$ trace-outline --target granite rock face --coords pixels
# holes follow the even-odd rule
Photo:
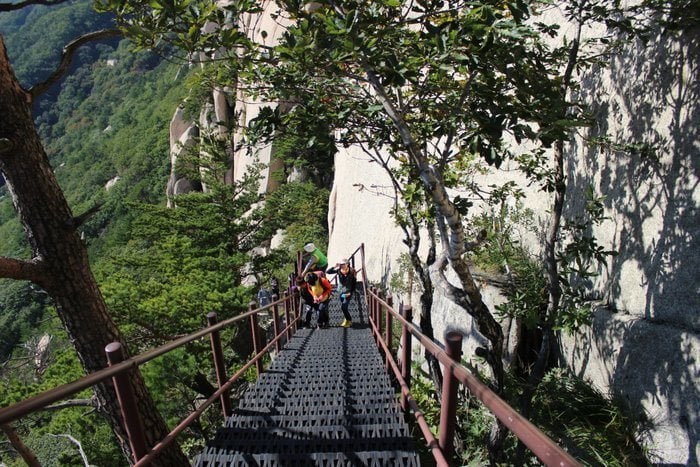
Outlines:
[[[186,120],[184,116],[184,112],[182,108],[178,108],[171,120],[170,127],[170,174],[166,189],[167,201],[167,207],[174,207],[173,196],[188,193],[197,189],[193,182],[186,178],[177,171],[178,165],[178,158],[195,143],[195,139],[199,133],[198,127],[192,122]]]

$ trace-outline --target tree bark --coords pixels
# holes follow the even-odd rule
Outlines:
[[[422,333],[434,341],[434,331],[432,323],[432,309],[434,298],[434,286],[428,269],[435,263],[436,254],[435,224],[430,219],[426,220],[426,226],[429,242],[427,255],[425,261],[421,259],[419,251],[422,239],[420,222],[416,216],[417,207],[405,201],[403,207],[406,211],[406,218],[397,222],[404,233],[403,243],[408,247],[408,253],[412,268],[409,272],[408,300],[410,304],[414,274],[418,277],[422,290],[419,298],[420,308],[419,325]],[[386,161],[378,154],[363,147],[364,152],[375,162],[383,168],[390,179],[395,193],[395,209],[399,210],[399,200],[402,199],[403,191],[402,185]],[[435,392],[438,398],[442,391],[443,378],[440,364],[436,357],[426,350],[424,356],[428,365],[430,377],[435,384]],[[427,198],[424,204],[430,204]]]
[[[421,304],[420,319],[420,327],[423,334],[434,340],[434,329],[432,323],[432,308],[434,300],[435,288],[428,269],[435,263],[436,253],[435,229],[434,222],[428,221],[427,228],[430,242],[429,245],[429,251],[425,263],[421,262],[418,250],[419,246],[420,232],[419,227],[414,220],[413,235],[419,241],[414,241],[410,248],[411,252],[411,260],[420,280],[422,288],[422,292],[419,299]],[[424,356],[428,365],[431,378],[435,385],[435,390],[438,397],[442,393],[443,379],[440,364],[436,357],[426,350]]]
[[[494,375],[496,392],[501,392],[504,378],[502,358],[503,348],[503,334],[502,329],[485,304],[464,257],[465,247],[465,235],[460,214],[450,199],[445,187],[435,169],[430,163],[428,158],[420,148],[409,127],[389,97],[379,79],[367,63],[362,63],[368,81],[377,95],[377,99],[381,104],[397,130],[404,146],[417,171],[428,196],[435,207],[439,218],[438,227],[446,226],[443,233],[444,257],[449,263],[459,279],[461,288],[452,286],[442,275],[448,297],[457,304],[465,309],[476,321],[479,332],[487,338],[491,344],[488,361]],[[438,261],[444,267],[446,263]]]
[[[87,374],[106,367],[105,345],[115,341],[122,341],[121,336],[110,316],[103,298],[91,271],[86,250],[75,228],[71,211],[54,175],[47,156],[36,131],[31,113],[31,96],[17,81],[8,58],[3,40],[0,35],[0,139],[3,143],[0,153],[0,166],[32,252],[35,269],[31,280],[45,290],[55,302],[58,314]],[[169,432],[150,395],[139,372],[134,370],[131,374],[131,382],[138,401],[147,443],[152,446]],[[110,382],[95,386],[95,393],[102,412],[110,423],[125,456],[132,460],[131,453],[115,393]],[[160,456],[154,465],[173,466],[190,464],[176,444]]]

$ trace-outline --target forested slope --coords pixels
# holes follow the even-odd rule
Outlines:
[[[52,164],[76,216],[101,203],[101,210],[85,224],[83,231],[93,258],[99,258],[101,252],[123,241],[129,229],[128,203],[135,200],[152,203],[163,201],[168,163],[168,121],[183,94],[182,80],[176,80],[178,68],[149,53],[134,54],[117,41],[81,47],[70,75],[35,105],[36,120]],[[86,31],[106,27],[110,19],[95,14],[87,1],[50,8],[34,7],[0,16],[0,29],[8,44],[8,52],[16,66],[15,70],[22,84],[29,86],[43,80],[58,62],[63,45]],[[36,309],[36,300],[41,294],[31,293],[27,285],[7,283],[0,291],[0,318],[7,321],[2,327],[3,357],[21,340],[18,330],[38,319],[41,312],[27,311],[19,316],[13,314],[19,309]],[[11,202],[4,190],[0,203],[0,254],[26,257],[27,251]],[[106,182],[119,177],[109,192],[105,187]]]
[[[100,210],[82,225],[82,234],[95,266],[105,254],[129,235],[131,218],[128,207],[131,202],[163,203],[168,162],[168,123],[173,111],[182,99],[185,90],[177,67],[148,52],[136,53],[128,50],[126,41],[113,40],[82,47],[78,50],[69,73],[38,100],[34,107],[35,121],[53,168],[75,216],[101,205]],[[30,283],[2,279],[0,283],[0,359],[2,363],[0,399],[3,405],[80,377],[82,371],[46,293]],[[84,33],[108,27],[112,24],[112,17],[95,13],[89,2],[73,2],[49,7],[35,6],[0,14],[0,28],[16,73],[23,86],[28,88],[46,79],[58,64],[63,46]],[[78,451],[67,438],[53,437],[46,433],[66,433],[81,441],[92,463],[99,465],[119,465],[121,457],[108,425],[90,407],[63,411],[53,420],[49,417],[26,432],[23,424],[17,427],[25,441],[47,465],[56,465],[78,459]],[[30,252],[5,185],[0,190],[0,255],[29,259]],[[0,458],[10,466],[12,458],[4,448]],[[114,184],[108,191],[105,184],[112,179]]]
[[[224,318],[245,309],[255,293],[254,281],[267,280],[273,273],[283,280],[290,255],[285,249],[295,249],[311,237],[320,244],[325,243],[326,193],[310,183],[289,184],[264,206],[253,207],[262,199],[258,190],[260,165],[251,166],[248,174],[233,187],[217,183],[215,175],[207,182],[209,192],[179,196],[176,209],[165,208],[166,185],[170,168],[169,124],[178,106],[184,106],[184,117],[196,123],[211,94],[200,68],[178,65],[150,52],[135,52],[127,41],[112,40],[80,47],[69,72],[34,104],[34,119],[53,170],[75,217],[87,215],[78,228],[111,317],[122,332],[132,355],[203,326],[205,313],[216,310]],[[79,378],[84,372],[51,298],[44,290],[28,282],[1,279],[0,290],[0,407]],[[86,32],[113,27],[112,18],[95,14],[87,2],[37,6],[0,15],[0,31],[6,43],[11,64],[25,90],[46,79],[58,64],[63,46]],[[127,463],[93,395],[87,391],[70,402],[71,407],[30,416],[12,424],[15,431],[43,465],[73,465],[80,461],[78,442],[92,465],[121,465]],[[206,355],[199,347],[173,353],[143,369],[144,378],[162,415],[171,425],[180,421],[196,400],[213,392],[211,376],[199,372]],[[29,260],[32,254],[5,185],[0,190],[0,256]],[[221,424],[214,414],[210,420],[205,416],[182,444],[187,455],[197,451],[211,426]],[[231,361],[247,353],[247,340],[235,340],[235,332],[227,336]],[[15,451],[6,443],[0,447],[0,457],[6,465],[22,465]],[[283,226],[289,229],[281,249],[270,250],[270,240]],[[181,170],[195,179],[203,176],[198,165],[189,162],[183,157]],[[211,156],[207,173],[214,174],[226,169]]]
[[[284,44],[270,49],[267,30],[243,32],[265,44],[245,41],[233,22],[212,34],[196,35],[204,19],[194,7],[166,19],[163,28],[152,30],[151,19],[165,13],[157,1],[140,11],[120,10],[129,23],[143,12],[142,44],[163,44],[181,33],[189,58],[236,52],[185,72],[148,54],[135,54],[116,42],[82,49],[72,72],[36,106],[36,121],[55,172],[75,216],[99,210],[79,226],[106,304],[133,354],[201,327],[204,312],[215,311],[226,317],[246,308],[256,282],[285,277],[284,262],[307,239],[326,246],[327,182],[335,178],[331,200],[329,257],[342,257],[362,240],[381,267],[382,286],[412,290],[413,284],[400,284],[402,276],[421,279],[421,326],[432,333],[431,314],[439,312],[446,295],[460,300],[460,326],[466,313],[483,320],[478,331],[489,339],[492,353],[478,353],[493,368],[493,382],[512,403],[546,412],[536,424],[549,424],[557,440],[573,395],[553,411],[529,389],[541,379],[542,395],[564,394],[555,388],[573,376],[556,370],[542,378],[559,331],[591,324],[590,290],[569,289],[569,306],[560,308],[561,284],[589,284],[618,252],[601,246],[589,234],[597,221],[617,222],[620,216],[606,217],[605,197],[596,198],[594,187],[567,201],[566,187],[587,189],[589,177],[579,177],[564,148],[574,140],[573,128],[589,126],[589,119],[566,97],[570,76],[562,81],[558,74],[567,56],[574,70],[578,41],[550,51],[539,40],[557,29],[539,23],[535,31],[520,21],[528,14],[529,2],[464,3],[448,13],[440,10],[444,2],[416,2],[432,12],[421,17],[423,32],[397,24],[399,1],[357,3],[352,11],[324,9],[318,2],[284,4],[299,25],[288,27]],[[9,283],[0,293],[4,351],[0,403],[6,404],[79,376],[81,371],[44,292],[21,283]],[[50,54],[82,31],[102,27],[85,6],[70,4],[47,10],[34,8],[3,16],[0,30],[7,35],[12,61],[26,86],[43,79],[55,63]],[[517,161],[530,184],[542,182],[543,198],[555,190],[554,227],[584,201],[591,221],[575,221],[569,231],[549,230],[544,264],[522,248],[510,217],[534,225],[527,210],[518,211],[523,193],[509,181],[487,186],[470,182],[480,163],[514,166],[503,132],[541,144],[540,149]],[[212,389],[212,376],[200,373],[203,349],[191,348],[143,369],[163,417],[171,424]],[[120,461],[104,424],[87,407],[38,420],[24,420],[17,430],[44,460],[57,445],[48,435],[67,432],[84,443],[91,463],[113,465]],[[628,434],[638,428],[596,392],[594,399],[602,403],[600,425],[585,428],[578,449],[585,456],[609,441],[622,458],[642,459],[645,453]],[[171,210],[163,207],[168,158],[168,119],[187,93],[186,115],[176,114],[193,137],[172,169],[207,190],[178,195]],[[471,274],[467,256],[488,271],[514,273],[508,304],[489,308]],[[0,255],[23,259],[29,256],[7,195],[0,202]],[[436,260],[437,227],[445,229],[447,220],[454,236],[439,230],[440,241],[455,239],[455,254],[448,258],[463,288],[439,289],[448,279],[425,273]],[[334,148],[356,149],[367,142],[392,180],[385,183],[369,181],[365,167],[355,179],[344,161],[361,159],[372,152],[339,152],[332,167]],[[396,269],[394,255],[368,237],[387,228],[390,213],[406,235],[391,244],[410,244],[412,257]],[[504,372],[503,335],[493,316],[504,313],[517,327],[523,347],[508,373]],[[236,101],[263,81],[269,102],[304,102],[288,110],[258,108],[260,95]],[[217,420],[203,420],[181,445],[190,455]],[[246,354],[246,345],[235,333],[226,337],[232,363]],[[642,156],[643,138],[617,146],[615,156]],[[326,183],[285,183],[303,171],[321,173]],[[260,188],[261,173],[277,177],[274,194]],[[607,23],[613,15],[584,3],[577,5]],[[394,204],[375,216],[366,215],[382,196]],[[409,83],[415,86],[413,98],[392,103],[392,95],[402,96]],[[255,133],[271,167],[259,164]],[[214,91],[228,112],[211,112]],[[494,217],[481,216],[472,207],[477,198]],[[606,148],[607,133],[593,134],[598,147]],[[433,243],[427,257],[420,257],[420,241]],[[233,185],[224,182],[235,161],[237,171]],[[467,195],[450,198],[445,188],[463,189]],[[475,448],[483,454],[483,433],[475,433]],[[361,207],[344,211],[341,201],[351,199]],[[590,399],[582,399],[585,415],[592,415]],[[357,221],[382,219],[376,229]],[[66,448],[63,463],[69,463],[76,454]],[[37,55],[36,63],[24,61],[30,50]],[[217,12],[211,12],[213,21],[229,21]],[[76,429],[78,416],[91,424]],[[433,139],[445,137],[444,152]],[[52,46],[35,47],[45,36]],[[250,3],[241,2],[255,14],[262,13]],[[595,270],[587,270],[592,258],[599,260]],[[421,238],[421,228],[428,228],[433,235]],[[622,437],[604,431],[618,427]],[[431,71],[431,80],[416,79]]]

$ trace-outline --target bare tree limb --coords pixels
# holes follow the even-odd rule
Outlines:
[[[102,203],[99,203],[80,215],[72,218],[70,222],[72,228],[78,228],[83,224],[90,218],[96,214],[102,207]]]
[[[90,464],[84,451],[81,444],[77,439],[70,435],[66,434],[58,434],[60,435],[49,434],[49,436],[56,437],[63,437],[67,438],[73,443],[77,446],[85,467],[90,467]]]
[[[56,69],[46,80],[35,85],[28,90],[29,95],[33,101],[38,96],[49,89],[55,83],[62,78],[67,71],[73,59],[75,53],[79,47],[93,41],[105,39],[122,35],[122,32],[116,29],[105,29],[101,30],[95,31],[86,34],[74,40],[66,45],[63,49],[61,61]]]
[[[36,258],[28,261],[5,257],[0,257],[0,278],[6,278],[20,280],[27,280],[39,284],[43,282],[44,271],[43,260]]]
[[[44,407],[43,411],[44,410],[48,410],[50,411],[54,410],[58,410],[71,407],[90,407],[97,408],[98,406],[97,400],[94,397],[89,399],[71,399],[63,401],[59,403],[54,404]]]
[[[515,284],[511,277],[507,275],[503,274],[485,273],[475,271],[472,275],[475,279],[481,283],[503,290],[508,291],[512,290]]]

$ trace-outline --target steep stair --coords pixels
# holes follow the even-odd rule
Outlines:
[[[395,394],[367,322],[360,300],[353,300],[350,309],[354,324],[350,329],[338,326],[343,319],[337,298],[333,297],[330,309],[330,327],[325,329],[312,328],[298,330],[252,387],[246,392],[232,415],[196,459],[195,465],[200,467],[229,466],[419,466],[420,462],[407,426],[396,400]]]

